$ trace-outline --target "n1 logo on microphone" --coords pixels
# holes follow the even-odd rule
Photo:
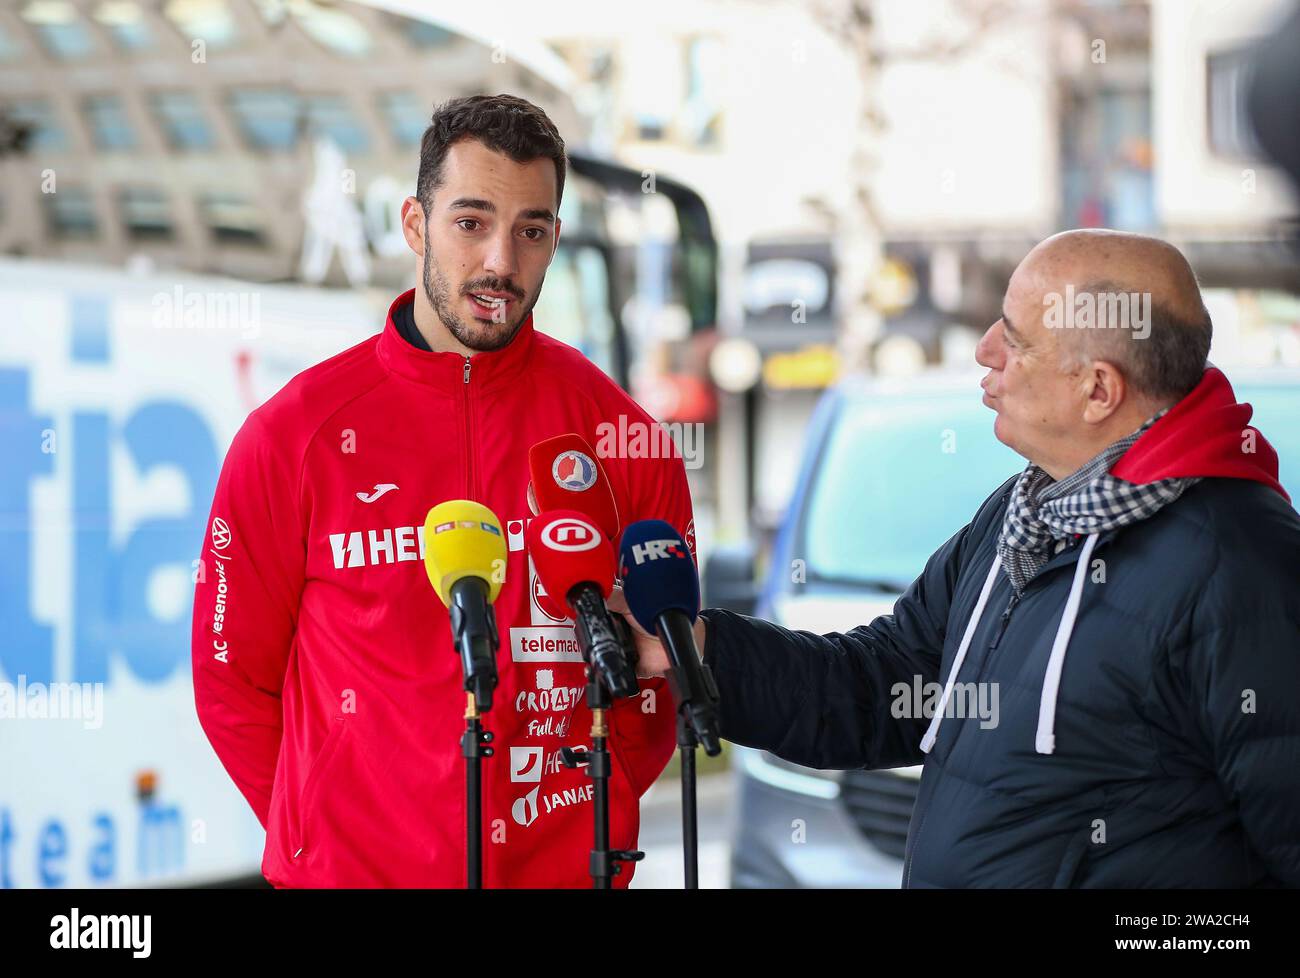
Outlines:
[[[550,550],[561,552],[581,552],[594,549],[601,545],[602,537],[599,530],[593,525],[577,518],[564,517],[553,520],[544,526],[540,534],[540,542]]]
[[[635,563],[638,567],[648,561],[666,558],[685,558],[687,554],[679,539],[671,538],[658,540],[649,540],[639,544],[633,544],[630,550]]]

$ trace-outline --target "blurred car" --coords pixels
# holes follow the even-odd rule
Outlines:
[[[1025,461],[993,437],[992,414],[978,396],[981,373],[924,375],[904,380],[848,379],[826,392],[810,423],[800,472],[760,590],[753,586],[753,554],[746,548],[718,552],[705,568],[705,603],[769,619],[790,628],[822,633],[847,630],[888,612],[934,551],[963,526],[993,489],[1025,466]],[[909,823],[919,781],[921,766],[889,770],[819,771],[793,764],[764,751],[737,746],[733,763],[737,784],[731,879],[732,887],[899,887]],[[1228,371],[1238,398],[1255,406],[1253,421],[1280,453],[1282,483],[1294,500],[1300,491],[1300,371]]]

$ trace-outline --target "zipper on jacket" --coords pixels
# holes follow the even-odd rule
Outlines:
[[[989,648],[994,651],[997,648],[1006,629],[1011,615],[1014,608],[1022,596],[1013,593],[1009,603],[1001,616],[998,630]]]
[[[915,850],[919,844],[926,814],[928,814],[928,806],[921,814],[916,835],[911,846],[906,855],[902,888],[910,888],[910,882],[912,862],[914,856]]]
[[[1013,610],[1023,597],[1031,590],[1045,585],[1045,575],[1041,570],[1026,585],[1024,591],[1017,595],[1014,591],[1007,607],[1002,614],[1000,618],[999,628],[989,648],[993,651],[997,649],[1006,629]],[[1055,567],[1053,571],[1060,569]]]
[[[470,406],[470,392],[471,358],[466,355],[463,374],[463,410],[465,421],[466,451],[466,489],[465,498],[470,499],[475,499],[474,488],[474,462],[475,450],[473,440],[473,430]]]

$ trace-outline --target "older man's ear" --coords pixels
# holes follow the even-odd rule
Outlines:
[[[1084,407],[1083,421],[1090,424],[1101,424],[1107,421],[1126,404],[1129,393],[1123,376],[1115,366],[1105,361],[1093,361],[1085,370],[1086,382],[1089,386]]]

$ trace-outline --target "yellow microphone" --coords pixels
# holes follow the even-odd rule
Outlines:
[[[464,673],[464,688],[473,693],[479,713],[491,709],[493,691],[497,683],[496,658],[499,640],[492,604],[499,595],[505,579],[507,559],[507,545],[500,521],[487,507],[469,500],[453,500],[441,503],[429,511],[424,527],[426,572],[435,591],[449,611],[455,647],[461,656]]]

